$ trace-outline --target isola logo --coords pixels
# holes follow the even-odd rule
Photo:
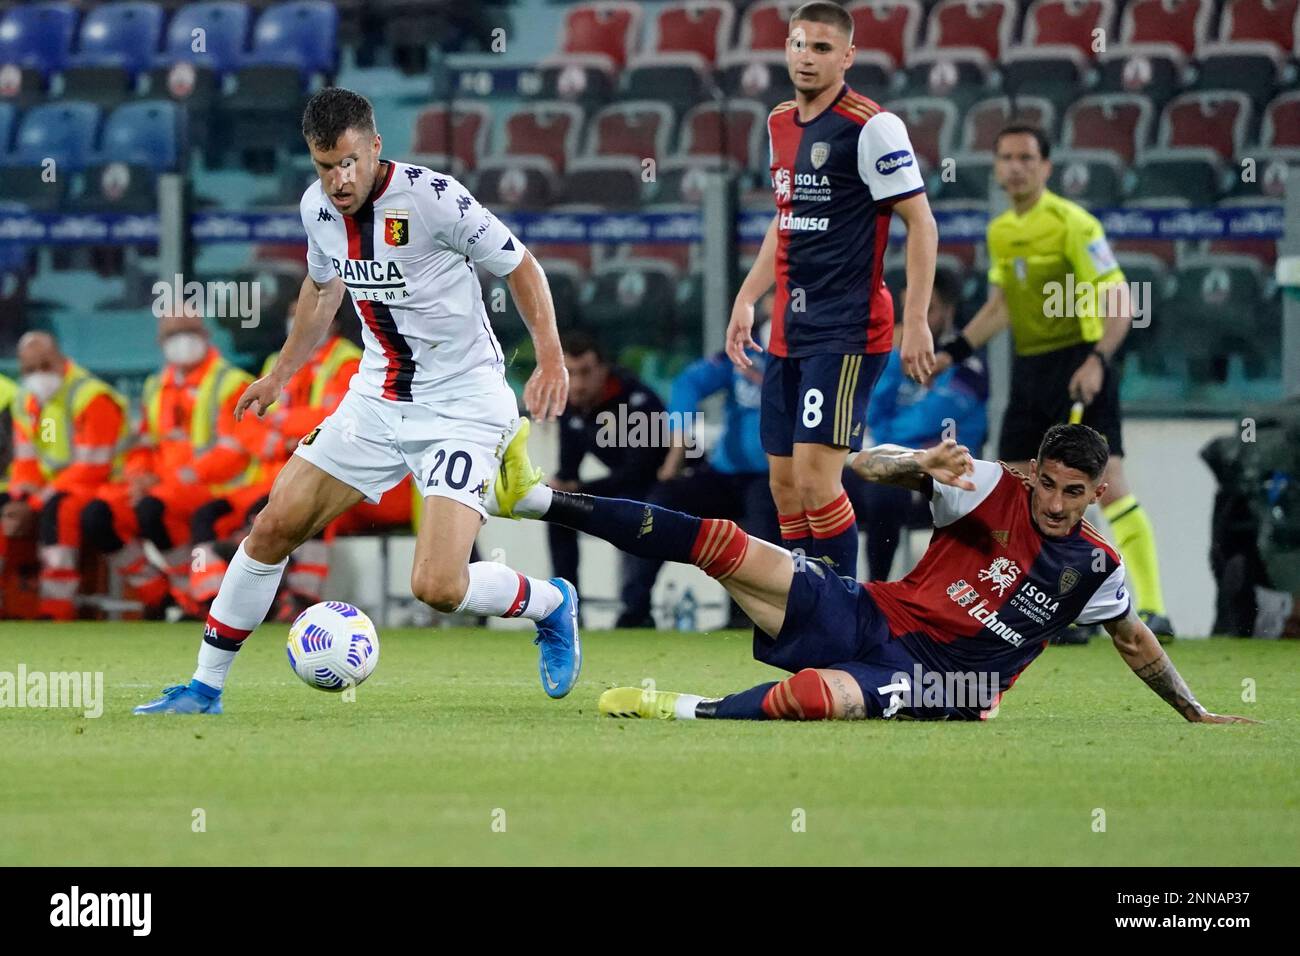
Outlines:
[[[913,165],[914,161],[912,154],[905,150],[898,150],[887,154],[877,159],[875,165],[878,173],[882,175],[889,175],[899,169]]]

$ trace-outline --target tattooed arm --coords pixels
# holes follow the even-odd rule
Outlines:
[[[854,472],[865,480],[917,490],[925,489],[927,477],[939,482],[968,490],[974,490],[974,484],[962,476],[972,473],[974,465],[968,449],[951,439],[946,439],[939,444],[928,449],[916,450],[897,445],[886,444],[864,449],[851,459],[850,466]]]
[[[1130,609],[1126,617],[1105,623],[1104,627],[1112,637],[1116,649],[1135,673],[1158,695],[1190,722],[1229,723],[1239,722],[1252,723],[1258,722],[1242,717],[1209,713],[1196,699],[1147,625]]]

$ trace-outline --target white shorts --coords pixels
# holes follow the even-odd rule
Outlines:
[[[396,402],[348,391],[336,410],[299,443],[294,453],[365,495],[372,504],[411,473],[424,497],[437,496],[458,500],[487,518],[483,500],[497,473],[506,442],[519,420],[515,395],[503,381],[498,389],[430,404]]]

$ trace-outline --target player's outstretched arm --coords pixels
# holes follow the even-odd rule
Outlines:
[[[746,351],[762,352],[762,348],[753,338],[755,304],[775,284],[775,263],[777,239],[778,217],[774,216],[755,260],[735,299],[725,338],[725,352],[737,367],[744,368],[752,366],[752,362]]]
[[[967,447],[951,439],[946,439],[939,444],[925,450],[917,450],[891,444],[884,444],[861,450],[850,462],[851,469],[864,480],[922,491],[927,478],[969,491],[976,491],[974,483],[965,477],[974,472],[974,462]]]
[[[1125,617],[1104,624],[1117,650],[1134,672],[1156,693],[1190,722],[1227,723],[1258,723],[1252,719],[1231,715],[1220,715],[1208,712],[1196,699],[1147,625],[1130,609]]]
[[[507,279],[511,294],[534,343],[537,364],[524,389],[525,404],[531,416],[538,421],[552,420],[562,414],[567,402],[568,378],[558,333],[554,305],[544,271],[531,252],[525,250],[523,258]]]
[[[277,400],[285,385],[311,356],[319,344],[334,318],[345,294],[345,284],[336,275],[323,284],[319,284],[309,275],[304,279],[297,302],[293,327],[271,371],[248,386],[237,402],[234,412],[235,421],[241,421],[245,412],[251,407],[260,419]]]

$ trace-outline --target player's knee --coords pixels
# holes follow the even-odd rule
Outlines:
[[[245,552],[255,560],[275,564],[287,557],[305,538],[311,529],[302,527],[302,521],[285,514],[280,509],[267,508],[256,517],[245,545]]]
[[[780,478],[774,474],[769,477],[769,485],[775,505],[781,514],[791,514],[802,511],[802,502],[798,487],[794,482]]]
[[[823,475],[811,468],[800,472],[796,478],[797,496],[805,512],[817,510],[837,498],[843,490],[839,474]]]
[[[830,690],[818,670],[806,668],[778,683],[769,690],[762,703],[763,710],[770,719],[819,720],[830,719],[833,715],[833,701]]]
[[[417,599],[443,613],[451,613],[457,610],[463,602],[469,581],[459,576],[451,575],[432,569],[418,569],[413,571],[411,584],[412,592]]]
[[[743,561],[748,549],[748,535],[731,519],[702,519],[701,526],[691,552],[691,561],[715,579],[725,579],[734,573]]]

